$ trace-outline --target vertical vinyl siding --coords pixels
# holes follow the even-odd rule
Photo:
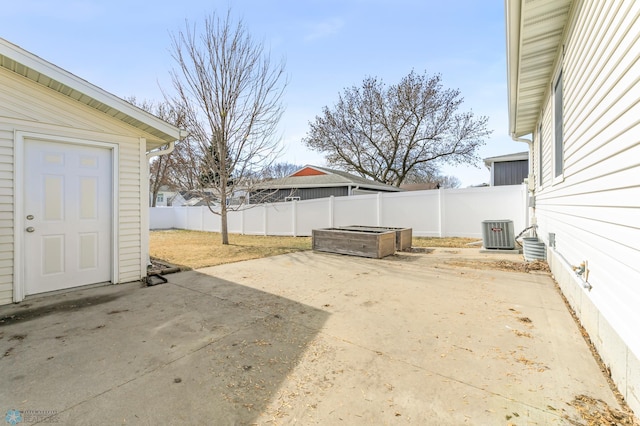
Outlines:
[[[546,239],[549,232],[556,233],[556,251],[572,265],[588,260],[590,291],[581,293],[597,310],[602,322],[610,325],[636,359],[640,359],[640,340],[636,337],[640,319],[640,224],[640,2],[629,1],[578,2],[564,44],[564,58],[560,61],[564,78],[564,181],[554,184],[547,172],[552,147],[547,143],[551,138],[551,116],[548,98],[541,118],[544,144],[543,162],[545,169],[542,189],[537,193],[536,212],[541,236]],[[601,335],[599,321],[584,315],[581,319],[624,394],[632,398],[633,382],[627,384],[630,367],[614,362],[620,356],[613,351],[608,337]]]

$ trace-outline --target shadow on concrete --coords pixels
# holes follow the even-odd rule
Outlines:
[[[0,318],[4,318],[0,332],[0,389],[0,410],[45,411],[53,413],[49,420],[69,424],[141,423],[146,424],[253,424],[259,415],[277,417],[278,392],[283,382],[296,366],[330,315],[326,312],[285,298],[193,271],[168,276],[169,283],[151,287],[141,287],[139,283],[85,289],[25,302],[26,308],[15,305],[0,307]]]

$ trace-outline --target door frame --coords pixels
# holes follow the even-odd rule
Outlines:
[[[24,194],[25,186],[23,174],[26,166],[25,149],[25,139],[66,144],[72,146],[86,146],[111,150],[112,207],[111,236],[111,256],[110,281],[114,284],[118,283],[119,269],[119,259],[118,255],[119,241],[119,148],[118,144],[78,138],[22,131],[15,131],[14,144],[14,249],[13,262],[14,266],[13,287],[13,301],[17,303],[23,300],[25,295],[24,269],[26,264],[25,259],[24,230],[25,226],[24,209],[25,198]]]

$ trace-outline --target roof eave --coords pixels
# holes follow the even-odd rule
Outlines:
[[[139,129],[153,137],[147,140],[147,150],[152,149],[182,139],[186,136],[186,132],[104,90],[45,60],[5,40],[0,37],[0,65],[35,82],[85,104],[106,114]]]
[[[508,106],[509,134],[513,137],[522,136],[516,134],[516,126],[517,90],[519,55],[521,11],[521,4],[519,0],[505,0],[506,47],[507,63],[508,93]]]
[[[388,192],[398,192],[403,190],[399,188],[386,186],[380,186],[373,184],[368,184],[348,183],[331,183],[330,184],[324,183],[299,184],[291,183],[293,184],[269,185],[266,183],[257,187],[257,189],[263,191],[268,190],[291,189],[299,189],[339,187],[351,187],[364,189],[377,190]]]
[[[514,139],[534,132],[545,97],[548,92],[559,58],[559,52],[562,45],[572,6],[576,3],[572,0],[540,0],[533,2],[521,0],[505,0],[505,12],[507,63],[509,133]]]

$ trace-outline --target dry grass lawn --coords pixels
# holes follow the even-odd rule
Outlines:
[[[421,247],[444,248],[471,248],[475,247],[480,248],[481,244],[475,245],[470,245],[468,244],[477,242],[481,239],[475,238],[449,237],[444,238],[436,237],[413,237],[412,242],[412,247]]]
[[[297,237],[257,236],[229,234],[229,245],[222,245],[220,233],[180,230],[150,231],[150,254],[152,258],[162,260],[178,266],[193,269],[277,255],[311,249],[311,237]]]
[[[152,258],[164,261],[185,268],[199,268],[277,255],[311,249],[311,237],[262,236],[229,234],[230,245],[225,246],[221,244],[221,235],[217,233],[181,230],[150,231],[150,254]],[[413,237],[413,247],[467,247],[467,243],[477,241],[477,239],[463,238],[423,238]]]

